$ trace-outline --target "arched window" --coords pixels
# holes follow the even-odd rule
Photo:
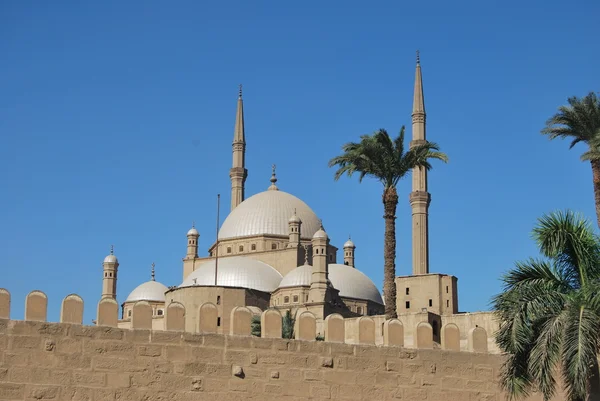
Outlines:
[[[276,243],[272,243],[271,245],[271,249],[273,250],[277,249],[277,245]]]
[[[244,251],[244,247],[245,246],[241,245],[239,247],[239,252],[243,252]]]
[[[217,296],[217,300],[216,301],[217,305],[220,305],[221,301],[221,297],[219,296]]]
[[[252,251],[256,250],[256,244],[252,244],[251,246],[251,250],[254,250]]]
[[[232,249],[231,247],[227,247],[227,253],[231,253]]]
[[[358,314],[362,315],[362,307],[358,306],[357,308],[357,312]]]
[[[293,297],[293,301],[294,303],[298,303],[298,299],[299,301],[298,295],[294,295]]]
[[[159,309],[157,312],[158,317],[159,316],[162,316],[163,314],[163,310]]]
[[[289,296],[285,296],[284,299],[284,304],[288,304],[289,302]]]
[[[129,310],[128,313],[128,317],[131,317],[132,315],[132,310]]]

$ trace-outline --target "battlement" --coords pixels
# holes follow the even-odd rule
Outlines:
[[[282,339],[280,312],[268,310],[261,313],[261,337],[250,335],[251,311],[246,308],[234,308],[229,335],[214,334],[214,306],[205,303],[197,312],[201,318],[196,333],[182,331],[186,311],[177,305],[170,305],[165,316],[169,330],[149,330],[148,304],[140,303],[136,306],[132,329],[116,328],[117,306],[114,300],[102,300],[98,306],[98,326],[82,326],[82,298],[73,294],[63,299],[60,323],[46,323],[47,298],[43,292],[34,291],[27,296],[25,320],[9,320],[10,298],[8,291],[0,290],[0,399],[25,400],[82,400],[135,401],[196,400],[227,401],[253,399],[264,401],[293,401],[335,399],[346,400],[502,400],[504,395],[498,387],[498,375],[505,357],[488,353],[427,349],[408,349],[401,346],[403,325],[394,319],[384,322],[383,331],[388,345],[373,346],[374,319],[370,318],[354,319],[357,329],[347,328],[357,336],[359,344],[348,344],[343,334],[349,321],[333,316],[326,320],[326,341],[315,341],[315,318],[303,311],[296,321],[296,339]],[[431,347],[431,327],[420,323],[416,327],[418,348]],[[446,344],[454,342],[448,330]],[[473,334],[474,347],[479,341],[478,334]],[[537,394],[528,401],[541,401]]]
[[[322,322],[318,322],[315,316],[309,311],[299,311],[295,318],[293,339],[304,341],[324,340],[329,343],[341,343],[363,345],[379,345],[387,347],[405,347],[405,330],[403,322],[398,319],[385,320],[382,316],[367,316],[346,319],[338,314],[331,314]],[[434,332],[433,326],[427,321],[416,321],[412,328],[412,348],[429,349],[440,348],[445,350],[488,353],[488,334],[483,327],[473,327],[467,332],[467,349],[461,349],[461,334],[458,326],[454,323],[448,323],[442,326],[439,334]],[[165,332],[185,332],[186,324],[186,316],[190,313],[195,313],[197,322],[194,333],[203,334],[217,334],[218,330],[217,306],[211,303],[204,303],[195,311],[187,311],[182,303],[172,302],[165,308],[164,323]],[[236,307],[231,310],[229,329],[229,335],[238,336],[251,336],[253,317],[259,314],[255,309],[244,307]],[[46,294],[35,289],[26,296],[25,320],[46,322],[48,300]],[[59,322],[82,325],[83,320],[83,299],[74,293],[63,298]],[[282,314],[276,309],[268,309],[260,313],[260,337],[267,338],[282,338]],[[98,303],[96,325],[117,328],[119,307],[113,298],[104,298]],[[153,315],[151,306],[146,301],[140,301],[134,304],[130,321],[131,329],[152,330]],[[0,319],[9,319],[11,298],[8,290],[0,289]],[[433,340],[435,336],[440,338],[439,344]]]

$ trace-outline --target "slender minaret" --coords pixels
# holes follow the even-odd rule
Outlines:
[[[116,299],[117,289],[117,276],[119,264],[117,257],[114,254],[114,247],[111,245],[110,255],[106,256],[103,262],[103,283],[102,298],[108,297],[109,298]]]
[[[239,87],[239,95],[237,105],[237,110],[234,134],[234,138],[232,146],[233,150],[233,159],[232,168],[230,169],[231,187],[231,211],[244,200],[244,186],[248,173],[245,167],[245,149],[246,145],[245,140],[242,89],[242,84]]]
[[[420,167],[414,169],[412,173],[412,191],[409,198],[412,210],[412,243],[413,265],[413,275],[429,273],[428,230],[428,209],[431,199],[427,186],[427,172],[424,168]],[[413,136],[410,146],[420,145],[426,143],[426,114],[425,110],[421,69],[420,62],[419,53],[417,50],[416,70],[412,117],[412,132]]]

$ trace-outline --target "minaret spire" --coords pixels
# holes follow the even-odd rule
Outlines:
[[[237,109],[233,143],[232,145],[233,151],[233,159],[232,168],[230,169],[231,187],[231,211],[244,200],[245,183],[248,173],[245,167],[245,150],[246,144],[245,140],[244,119],[242,93],[242,86],[240,83],[239,90],[239,94],[237,104]]]
[[[429,274],[428,224],[428,210],[431,198],[428,192],[427,179],[427,172],[424,168],[420,167],[413,170],[412,179],[412,191],[410,195],[410,202],[412,210],[412,236],[413,274]],[[424,100],[422,77],[419,51],[416,52],[416,69],[413,101],[412,122],[412,140],[410,144],[411,148],[426,143],[426,116]]]
[[[151,266],[151,281],[155,281],[155,263],[153,262]]]

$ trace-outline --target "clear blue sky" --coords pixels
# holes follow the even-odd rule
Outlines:
[[[367,180],[360,185],[356,178],[335,182],[327,161],[339,153],[342,144],[383,127],[395,135],[403,124],[410,127],[416,48],[421,50],[429,139],[438,143],[451,159],[448,165],[436,162],[430,176],[430,242],[432,271],[457,275],[461,311],[486,310],[491,296],[500,291],[499,277],[518,260],[538,254],[529,234],[540,214],[568,207],[595,219],[590,166],[578,160],[584,146],[568,151],[568,142],[551,142],[539,133],[545,121],[569,96],[598,91],[600,56],[597,31],[600,3],[592,1],[529,1],[343,2],[169,2],[3,2],[0,6],[0,247],[2,254],[0,285],[13,292],[13,318],[23,318],[24,296],[32,289],[44,290],[50,298],[49,319],[58,320],[61,298],[74,291],[86,299],[85,322],[92,320],[101,291],[102,261],[113,243],[120,262],[118,290],[120,303],[135,286],[150,278],[150,264],[156,262],[158,280],[170,286],[181,283],[187,231],[195,219],[203,256],[215,236],[216,194],[221,192],[223,211],[229,208],[231,149],[238,83],[244,84],[249,195],[268,188],[271,164],[276,163],[280,188],[305,200],[322,219],[334,244],[341,246],[350,232],[357,246],[357,265],[381,288],[383,277],[383,214],[380,183]],[[397,274],[411,272],[409,178],[399,185]]]

